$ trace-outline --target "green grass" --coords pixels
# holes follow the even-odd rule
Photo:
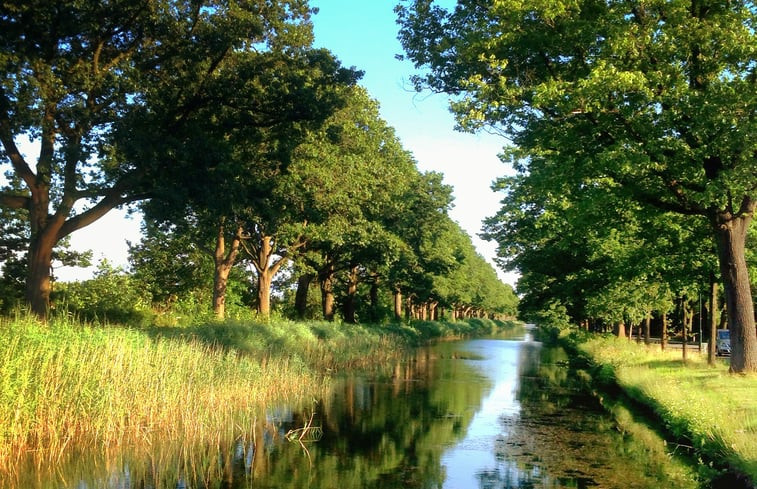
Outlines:
[[[424,341],[445,336],[491,332],[505,324],[484,320],[446,324],[441,326],[396,324],[377,326],[346,325],[335,323],[300,323],[278,320],[266,323],[212,322],[183,327],[132,329],[115,326],[84,325],[60,318],[44,325],[29,318],[0,319],[0,479],[10,476],[31,453],[37,466],[54,466],[57,461],[79,450],[117,450],[122,447],[147,449],[162,440],[183,440],[192,445],[255,423],[256,417],[263,416],[266,410],[282,403],[300,406],[324,395],[329,386],[329,376],[338,371],[391,364],[410,347]]]
[[[706,354],[689,352],[686,364],[682,363],[680,350],[661,351],[659,345],[647,346],[623,339],[595,336],[573,336],[576,346],[593,359],[600,377],[614,380],[631,397],[650,408],[663,422],[667,430],[677,439],[691,447],[699,458],[701,469],[705,476],[714,477],[721,471],[731,468],[757,482],[757,375],[730,375],[725,360],[718,360],[717,366],[708,366]]]

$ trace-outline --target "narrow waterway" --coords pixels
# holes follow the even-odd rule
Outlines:
[[[620,430],[602,410],[595,399],[578,389],[580,375],[569,368],[567,355],[562,350],[543,346],[526,332],[516,337],[444,343],[420,351],[377,378],[351,377],[340,382],[330,398],[314,401],[311,411],[296,412],[283,408],[270,414],[266,423],[259,423],[251,433],[235,441],[211,443],[200,453],[171,454],[158,451],[147,460],[104,459],[88,464],[84,456],[76,467],[62,469],[54,481],[40,482],[37,487],[89,489],[174,488],[327,488],[331,489],[374,488],[483,489],[528,488],[696,488],[688,469],[665,453],[642,444]]]

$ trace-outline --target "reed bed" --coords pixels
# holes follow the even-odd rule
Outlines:
[[[29,321],[4,323],[0,329],[0,461],[0,472],[11,473],[24,456],[33,452],[40,463],[50,464],[61,458],[71,446],[75,448],[150,445],[161,439],[204,439],[232,424],[246,424],[266,407],[321,395],[328,384],[323,377],[296,357],[266,357],[265,361],[198,341],[152,337],[140,331],[117,328],[108,329],[59,323],[45,326]]]
[[[707,365],[707,355],[690,351],[686,363],[682,361],[680,350],[661,351],[659,346],[649,346],[611,337],[594,337],[578,342],[580,349],[589,354],[605,375],[610,376],[633,398],[652,409],[662,420],[671,434],[694,450],[700,458],[701,470],[716,478],[721,470],[733,469],[753,481],[757,481],[757,375],[733,375],[728,373],[727,360],[721,358],[714,367]]]
[[[413,345],[444,335],[474,334],[508,326],[488,321],[447,325],[437,331],[427,323],[417,329],[405,324],[365,326],[330,323],[301,323],[279,320],[262,323],[234,321],[200,323],[183,327],[154,327],[142,329],[82,324],[61,317],[44,325],[28,317],[0,319],[0,482],[18,479],[20,467],[35,466],[53,471],[56,464],[88,450],[117,454],[121,451],[151,450],[167,441],[185,447],[214,443],[243,433],[277,405],[300,407],[326,395],[330,376],[337,371],[392,365]]]

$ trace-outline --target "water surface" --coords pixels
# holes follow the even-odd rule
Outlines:
[[[641,444],[621,432],[593,398],[580,389],[579,374],[569,368],[567,356],[562,350],[544,347],[527,336],[513,339],[484,339],[445,343],[419,350],[378,377],[354,376],[341,380],[329,398],[314,401],[312,407],[299,413],[282,406],[236,440],[215,440],[202,447],[183,448],[179,442],[156,448],[150,457],[121,455],[115,458],[102,454],[82,454],[77,463],[62,468],[56,476],[24,487],[129,489],[134,488],[396,488],[461,489],[550,488],[695,488],[689,470],[665,453]]]

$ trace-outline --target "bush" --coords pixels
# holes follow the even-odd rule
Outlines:
[[[57,314],[69,314],[86,321],[108,322],[141,327],[149,325],[152,321],[154,316],[150,306],[151,298],[149,294],[136,284],[134,280],[119,268],[114,268],[104,259],[100,264],[94,278],[80,282],[62,283],[56,284],[56,289],[52,297],[51,306]]]

